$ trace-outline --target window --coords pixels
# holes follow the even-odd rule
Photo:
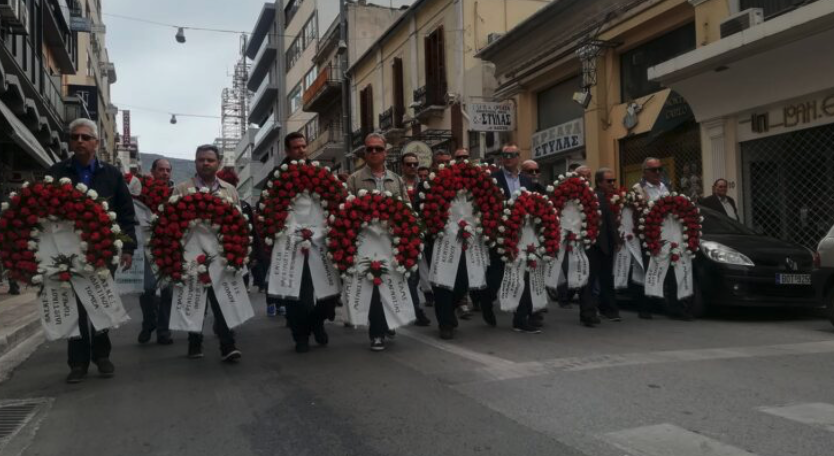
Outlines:
[[[537,93],[537,131],[541,131],[584,116],[584,108],[572,100],[573,93],[580,89],[580,81],[579,77],[574,77]]]
[[[802,1],[792,0],[740,0],[740,12],[750,8],[759,8],[763,9],[764,16],[768,19],[776,16],[801,6]]]
[[[313,140],[318,137],[319,130],[318,125],[318,117],[316,117],[311,120],[302,128],[301,132],[304,134],[308,144]]]
[[[305,76],[303,84],[304,84],[304,91],[308,90],[314,83],[318,76],[318,67],[314,66]]]
[[[623,102],[636,99],[663,89],[660,83],[649,81],[647,73],[648,68],[656,65],[695,49],[696,45],[695,23],[691,23],[626,52],[621,55],[621,96]]]
[[[300,58],[302,53],[307,49],[307,47],[316,42],[317,36],[317,28],[316,15],[314,14],[304,26],[290,46],[286,54],[287,72],[291,69]]]
[[[290,93],[288,97],[288,104],[290,108],[290,113],[294,113],[296,111],[301,107],[302,99],[302,90],[301,84],[298,84]]]
[[[299,39],[295,39],[292,43],[286,53],[286,62],[287,72],[291,69],[300,58],[301,54],[301,49]]]
[[[285,9],[285,28],[291,22],[294,16],[297,12],[300,6],[303,2],[303,0],[290,0],[287,5]]]
[[[426,98],[426,105],[432,105],[445,104],[444,100],[447,89],[445,56],[444,29],[440,26],[424,39],[425,51]]]
[[[363,134],[371,133],[374,129],[373,95],[372,85],[369,85],[361,91],[359,99],[360,103],[360,126]]]
[[[314,13],[303,28],[302,33],[303,41],[303,49],[305,49],[316,41],[317,35],[317,17]]]
[[[403,62],[401,58],[394,58],[392,66],[393,92],[393,120],[392,124],[394,128],[398,128],[402,126],[402,120],[405,113],[404,86]]]

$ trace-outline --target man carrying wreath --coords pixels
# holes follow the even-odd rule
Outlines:
[[[120,264],[125,270],[131,266],[136,236],[135,232],[136,220],[132,198],[122,174],[116,167],[98,160],[96,154],[99,144],[97,124],[84,118],[73,121],[70,125],[70,149],[75,153],[71,158],[51,166],[48,174],[57,180],[64,178],[70,178],[73,185],[82,183],[108,201],[109,208],[116,213],[116,220],[123,233],[130,238],[130,242],[124,242]],[[107,330],[97,331],[90,321],[85,308],[79,300],[78,310],[80,337],[68,339],[68,361],[71,371],[66,379],[67,383],[78,383],[84,379],[91,361],[97,365],[99,373],[102,377],[108,378],[114,375],[115,368],[110,360],[111,344]],[[115,266],[110,266],[111,273],[115,273]]]
[[[240,210],[240,201],[236,188],[216,177],[221,161],[219,150],[215,145],[206,144],[199,146],[196,150],[195,163],[197,172],[195,176],[175,186],[173,194],[180,196],[188,195],[192,190],[200,191],[206,188],[209,193],[228,199]],[[213,289],[208,288],[208,299],[214,318],[213,330],[219,339],[222,360],[226,362],[235,362],[241,358],[241,352],[236,348],[234,332],[228,326]],[[202,344],[203,338],[202,332],[189,332],[188,339],[189,343],[188,352],[188,357],[192,359],[203,358]]]
[[[387,156],[386,138],[380,133],[371,133],[365,137],[365,150],[364,154],[365,166],[351,175],[347,180],[348,190],[351,194],[357,195],[360,190],[388,192],[394,197],[409,202],[409,194],[401,177],[395,173],[386,169],[385,165]],[[375,351],[385,350],[385,337],[392,337],[396,334],[389,329],[384,312],[378,290],[374,290],[369,311],[369,336],[371,340],[371,349]]]

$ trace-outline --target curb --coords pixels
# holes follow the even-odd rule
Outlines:
[[[2,316],[13,318],[0,330],[0,382],[4,381],[9,375],[39,347],[44,340],[40,317],[37,311],[36,304],[37,296],[33,293],[27,293],[9,298],[0,301],[0,311],[10,309]]]

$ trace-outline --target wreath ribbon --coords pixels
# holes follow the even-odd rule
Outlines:
[[[486,240],[482,234],[476,232],[466,241],[468,247],[464,250],[460,234],[463,229],[460,225],[461,220],[473,226],[475,220],[473,202],[468,200],[465,195],[459,194],[452,202],[449,212],[449,216],[443,231],[444,235],[435,240],[432,253],[429,275],[429,282],[441,288],[454,289],[459,263],[462,257],[466,263],[469,288],[473,290],[486,288],[486,272],[489,265],[489,254]]]
[[[686,253],[678,255],[677,261],[672,262],[672,244],[683,245],[683,225],[671,215],[667,215],[662,224],[661,233],[661,238],[664,242],[659,253],[650,257],[645,279],[645,295],[660,298],[664,298],[664,282],[670,266],[674,271],[677,284],[677,299],[685,299],[693,294],[693,279],[692,262],[690,256]]]
[[[618,230],[623,243],[617,250],[614,262],[614,280],[615,288],[620,289],[628,288],[629,275],[635,283],[642,284],[645,282],[645,271],[638,233],[636,233],[634,223],[634,209],[630,207],[624,207],[622,211],[622,218]]]

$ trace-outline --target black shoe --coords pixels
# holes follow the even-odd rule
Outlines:
[[[596,325],[600,325],[602,322],[598,315],[593,317],[592,316],[590,320]]]
[[[315,327],[312,331],[314,339],[319,346],[327,346],[329,342],[329,337],[324,328],[323,324]]]
[[[309,352],[309,342],[307,341],[298,341],[297,343],[296,341],[295,349],[296,353],[305,353]]]
[[[15,284],[14,286],[10,286],[9,289],[9,294],[12,295],[18,295],[20,294],[20,290],[18,285]]]
[[[444,340],[450,340],[454,338],[454,331],[452,328],[446,327],[441,327],[440,330],[440,338]]]
[[[221,361],[228,363],[235,363],[241,358],[242,354],[240,351],[233,346],[232,346],[224,350],[221,350]]]
[[[416,320],[414,324],[417,326],[426,327],[431,325],[431,320],[426,316],[424,311],[420,310],[419,310],[416,315]]]
[[[492,327],[496,327],[497,323],[495,314],[493,308],[483,307],[481,312],[484,320],[488,325]]]
[[[617,313],[610,312],[606,313],[604,312],[600,314],[602,318],[615,322],[621,322],[622,320],[621,316]]]
[[[102,358],[94,362],[97,366],[100,377],[106,378],[110,378],[114,376],[115,368],[112,362],[107,358]]]
[[[653,319],[653,317],[651,313],[649,312],[639,312],[638,317],[642,319],[646,319],[649,320]]]
[[[559,307],[563,309],[571,309],[573,308],[571,304],[569,303],[559,303]]]
[[[384,339],[383,337],[375,337],[377,338],[373,338],[370,345],[370,349],[373,351],[381,351],[385,350],[385,346]]]
[[[157,338],[157,344],[162,345],[169,345],[173,344],[173,340],[171,336],[169,335],[161,335],[163,336],[158,335]]]
[[[532,326],[528,323],[522,323],[518,324],[514,323],[513,326],[513,331],[525,333],[530,334],[539,334],[542,332],[541,329]]]
[[[200,342],[193,342],[189,341],[188,353],[187,357],[191,359],[196,359],[203,358],[202,343]]]
[[[75,366],[71,368],[71,371],[66,378],[66,383],[73,384],[79,383],[83,381],[87,374],[87,368],[79,366]]]
[[[385,332],[385,338],[389,339],[390,340],[394,340],[396,337],[396,331],[390,329]]]
[[[591,328],[595,327],[596,324],[593,319],[587,318],[580,318],[580,323],[584,326]]]
[[[138,341],[140,344],[144,344],[150,341],[153,330],[143,329],[139,332]]]

